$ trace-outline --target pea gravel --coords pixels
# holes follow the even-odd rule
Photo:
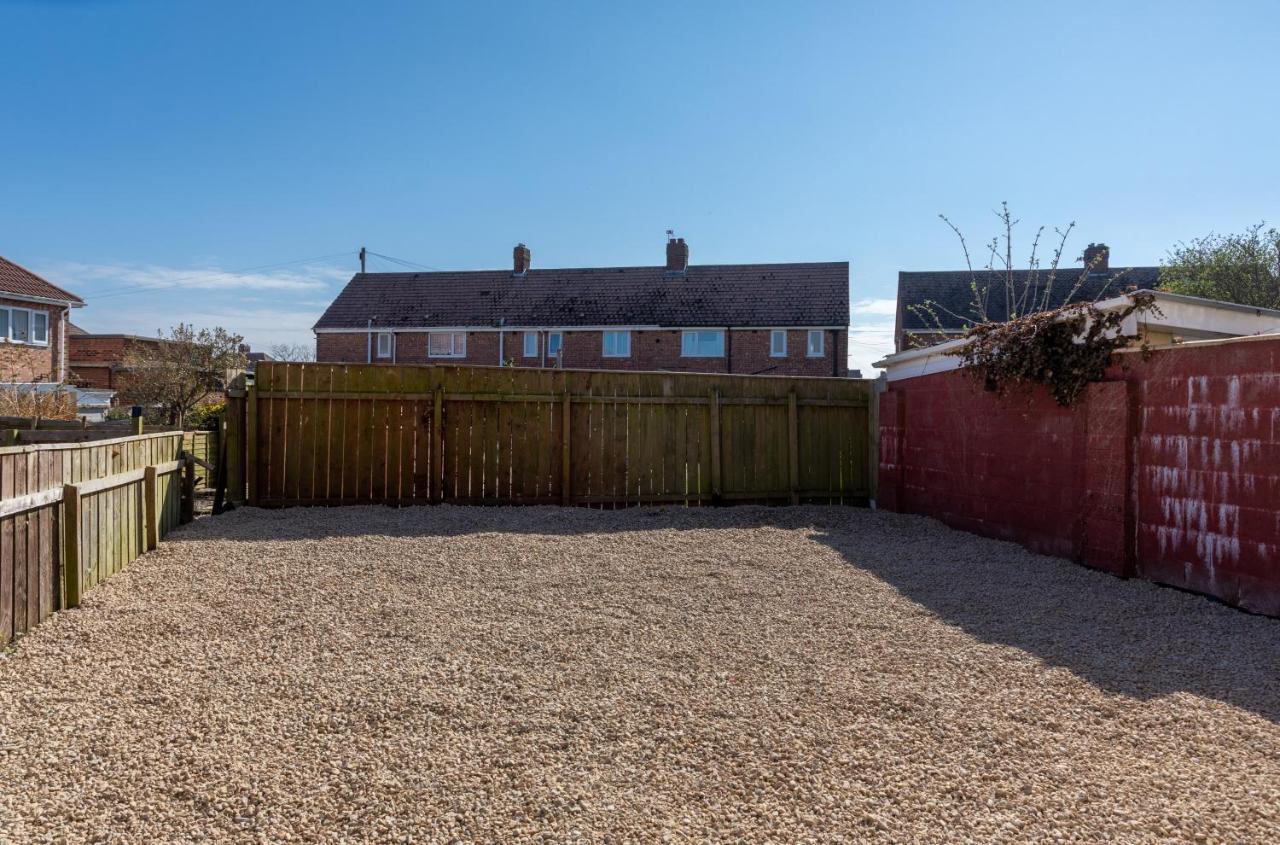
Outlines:
[[[577,508],[252,509],[197,521],[0,657],[0,840],[15,842],[1280,842],[1280,623],[1138,581],[1127,582],[913,517],[842,508],[588,511]]]

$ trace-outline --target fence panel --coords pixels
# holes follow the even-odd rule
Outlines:
[[[80,592],[115,573],[146,550],[144,472],[147,466],[175,463],[183,446],[181,432],[166,432],[81,443],[54,443],[0,448],[0,646],[28,631],[68,603],[65,566],[66,534],[75,534],[79,565],[75,589]],[[160,537],[177,525],[181,490],[179,474],[170,468],[157,486]],[[81,490],[70,510],[75,530],[67,532],[68,508],[63,499],[69,484]]]
[[[868,416],[872,382],[860,380],[476,367],[262,363],[245,399],[245,450],[250,502],[264,505],[445,502],[463,504],[563,503],[617,506],[659,503],[706,504],[716,501],[861,502],[869,497]]]
[[[213,431],[197,430],[184,432],[183,447],[186,452],[216,468],[219,457],[219,432]],[[215,481],[212,472],[197,464],[196,473],[196,483],[198,487],[212,488]]]

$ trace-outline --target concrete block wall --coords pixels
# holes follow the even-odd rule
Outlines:
[[[1062,409],[1042,390],[996,398],[960,371],[890,382],[880,401],[879,505],[885,509],[930,515],[960,529],[1019,542],[1035,551],[1065,557],[1124,576],[1134,575],[1212,595],[1249,610],[1280,616],[1280,338],[1197,344],[1154,352],[1148,359],[1126,353],[1104,382],[1089,387],[1081,404]]]

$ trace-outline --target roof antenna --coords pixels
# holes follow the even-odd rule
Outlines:
[[[366,256],[367,252],[365,247],[362,246],[359,251],[360,271],[362,274],[366,272]]]
[[[674,235],[674,230],[672,229],[666,229],[666,234],[669,240],[673,239]]]

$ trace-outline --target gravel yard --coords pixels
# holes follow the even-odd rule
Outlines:
[[[1039,842],[1280,842],[1280,624],[1144,582],[1126,582],[912,517],[843,508],[588,511],[576,508],[251,509],[197,521],[0,657],[0,841],[25,842]]]

